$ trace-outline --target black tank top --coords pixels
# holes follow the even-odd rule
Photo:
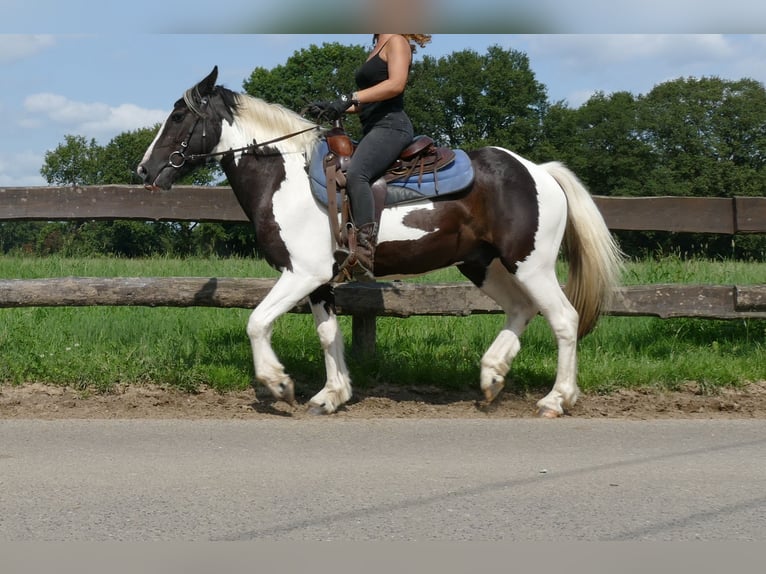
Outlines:
[[[356,71],[355,79],[358,89],[362,90],[378,84],[388,79],[388,66],[378,53],[368,60]],[[404,109],[404,101],[403,94],[398,95],[385,101],[362,104],[361,110],[359,114],[360,120],[364,126],[369,126],[375,123],[379,119],[389,113],[401,111]]]

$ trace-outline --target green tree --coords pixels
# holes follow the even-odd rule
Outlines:
[[[663,83],[638,100],[642,137],[653,150],[657,164],[650,182],[649,194],[707,196],[764,195],[766,189],[766,90],[761,83],[748,79],[729,81],[714,77],[679,79]]]
[[[41,225],[35,223],[38,239],[34,244],[36,252],[47,253],[57,252],[78,253],[108,253],[126,256],[143,256],[161,252],[192,253],[195,249],[192,223],[147,222],[118,220],[114,221],[82,221]],[[146,150],[153,140],[160,126],[158,125],[120,133],[102,147],[93,140],[87,141],[83,136],[67,135],[64,143],[46,154],[41,173],[51,185],[141,185],[136,169]],[[223,176],[217,165],[209,164],[178,182],[187,185],[210,185]],[[17,228],[9,231],[9,235],[19,237],[30,234]]]
[[[93,138],[88,142],[84,136],[65,135],[65,142],[59,145],[55,150],[46,152],[44,162],[40,172],[47,182],[54,185],[94,185],[99,183],[103,150]]]
[[[455,147],[476,148],[485,145],[501,145],[523,154],[533,156],[542,136],[542,122],[548,107],[546,89],[536,78],[530,67],[528,57],[521,52],[492,45],[483,56],[472,50],[465,50],[437,59],[427,56],[413,64],[409,88],[406,94],[407,110],[418,132],[430,135],[441,144]]]
[[[243,83],[243,88],[246,93],[272,103],[277,103],[298,112],[305,108],[308,103],[315,100],[333,100],[342,94],[352,92],[356,87],[354,81],[355,70],[359,67],[366,57],[367,49],[358,45],[347,46],[337,43],[324,43],[321,47],[314,45],[296,52],[282,65],[277,66],[270,70],[258,66]],[[359,137],[362,132],[357,118],[351,114],[345,121],[345,126],[351,137]]]
[[[153,140],[159,128],[159,123],[153,127],[147,128],[141,128],[133,131],[123,132],[119,134],[106,144],[103,149],[101,171],[99,184],[105,185],[110,184],[142,184],[136,170],[146,150]]]
[[[576,154],[578,174],[594,194],[603,195],[635,196],[646,195],[645,179],[656,161],[651,148],[641,137],[636,98],[628,92],[617,92],[608,96],[602,93],[595,94],[575,112],[577,131],[577,140],[570,143],[569,154]]]
[[[582,145],[582,131],[578,121],[577,110],[569,107],[565,102],[561,101],[549,105],[542,122],[540,139],[536,148],[535,154],[538,161],[560,161],[566,164],[583,178],[582,173],[587,162],[579,150]]]

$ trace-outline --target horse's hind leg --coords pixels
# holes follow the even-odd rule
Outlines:
[[[576,379],[577,365],[577,344],[578,314],[567,298],[560,286],[553,269],[545,270],[539,267],[533,268],[529,273],[525,272],[524,264],[520,264],[517,276],[519,281],[549,324],[557,341],[558,354],[556,379],[552,390],[543,398],[537,402],[539,416],[553,418],[561,415],[576,403],[579,393]]]
[[[351,398],[352,392],[349,373],[344,356],[344,350],[343,337],[339,327],[334,307],[334,297],[330,285],[325,285],[310,295],[310,303],[319,338],[324,354],[327,378],[324,388],[309,401],[309,411],[314,414],[331,414]]]

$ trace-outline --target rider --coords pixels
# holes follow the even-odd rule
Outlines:
[[[366,60],[355,73],[357,91],[339,98],[333,102],[313,102],[309,109],[317,115],[333,120],[339,118],[344,113],[358,113],[364,133],[357,145],[346,173],[347,191],[351,205],[351,215],[357,238],[355,256],[362,269],[354,274],[373,279],[374,257],[377,240],[377,226],[374,215],[374,203],[371,186],[397,158],[400,153],[413,139],[414,131],[410,120],[404,109],[404,92],[416,44],[423,48],[432,38],[426,34],[373,34],[373,47]],[[347,247],[340,246],[334,256],[339,263],[344,262],[351,254]]]

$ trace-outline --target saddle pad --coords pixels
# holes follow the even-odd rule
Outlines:
[[[399,203],[423,199],[439,197],[464,190],[473,182],[474,175],[472,165],[467,153],[456,148],[454,161],[448,166],[435,173],[423,174],[421,182],[419,173],[414,173],[410,178],[388,183],[388,190],[386,200],[386,205],[393,205]],[[312,193],[321,204],[327,205],[327,197],[326,176],[324,170],[324,158],[329,150],[326,140],[322,140],[317,145],[313,153],[309,166],[309,176]],[[340,198],[339,193],[337,201],[340,207]]]

